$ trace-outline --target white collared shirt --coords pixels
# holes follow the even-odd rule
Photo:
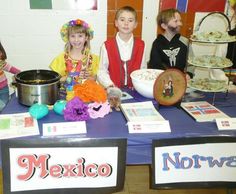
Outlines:
[[[110,77],[108,69],[109,65],[109,61],[107,52],[104,42],[101,48],[100,58],[99,69],[97,77],[99,83],[101,84],[106,88],[111,85],[114,85]],[[124,61],[125,78],[124,83],[127,84],[127,70],[126,61],[130,60],[133,48],[134,41],[133,34],[131,37],[127,42],[123,41],[119,36],[119,33],[117,33],[116,36],[117,45],[118,47],[120,56],[122,61]],[[141,68],[147,68],[147,65],[145,61],[145,50],[144,48],[144,53],[142,59]]]

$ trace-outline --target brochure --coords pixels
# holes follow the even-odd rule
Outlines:
[[[0,117],[0,139],[6,139],[18,137],[29,136],[37,135],[41,134],[39,132],[38,123],[36,119],[34,119],[27,111],[27,113],[7,114],[1,114]]]
[[[169,121],[164,119],[160,113],[156,110],[152,102],[151,101],[147,101],[145,102],[125,103],[121,103],[121,109],[128,122],[127,123],[129,133],[154,133],[171,132]]]
[[[123,113],[127,120],[128,121],[140,121],[138,122],[145,121],[160,121],[165,120],[162,116],[155,108],[152,102],[150,101],[146,101],[144,102],[126,103],[121,103],[121,109]]]
[[[220,118],[230,118],[230,117],[214,106],[209,103],[205,101],[199,101],[195,102],[183,102],[181,103],[181,107],[198,122],[204,122],[215,121],[215,119]]]

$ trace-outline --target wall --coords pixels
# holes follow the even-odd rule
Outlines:
[[[134,35],[137,37],[141,37],[142,31],[142,26],[143,8],[143,0],[107,0],[107,23],[107,37],[114,37],[116,33],[116,29],[114,25],[115,15],[117,9],[124,6],[131,6],[137,11],[138,19],[138,25],[134,32]]]
[[[143,5],[143,15],[142,28],[143,26],[142,34],[142,38],[145,42],[146,46],[146,61],[150,60],[149,59],[151,49],[153,41],[156,39],[157,33],[157,25],[156,18],[158,13],[159,7],[159,0],[144,0]]]
[[[94,38],[91,42],[93,52],[99,55],[100,46],[106,38],[107,8],[107,0],[100,0],[98,6],[99,10],[95,11],[60,10],[29,10],[29,0],[0,0],[0,4],[5,6],[0,6],[0,20],[1,26],[0,35],[0,39],[6,50],[8,55],[8,61],[12,64],[23,70],[44,68],[47,68],[52,59],[61,52],[63,51],[64,43],[61,39],[60,34],[60,27],[66,22],[73,19],[80,18],[85,20],[90,24],[91,24],[95,32]]]
[[[94,39],[91,42],[92,49],[94,53],[99,54],[100,47],[107,37],[111,37],[115,35],[116,31],[114,24],[114,17],[117,9],[125,5],[129,5],[135,8],[138,14],[138,26],[134,32],[135,37],[140,37],[145,41],[146,47],[146,61],[149,61],[149,55],[152,43],[155,38],[157,33],[156,18],[159,7],[159,0],[99,0],[98,11],[93,11],[59,10],[29,10],[29,0],[0,0],[1,5],[0,8],[0,24],[1,22],[0,38],[7,52],[9,62],[23,70],[44,68],[47,68],[52,59],[63,50],[64,44],[60,37],[59,31],[62,25],[69,20],[77,18],[83,19],[90,23],[95,31]],[[194,15],[188,16],[184,13],[183,16],[184,27],[181,32],[188,37],[192,33],[193,27]],[[63,0],[56,0],[57,2]]]
[[[146,42],[146,60],[148,60],[152,42],[156,37],[156,24],[155,20],[158,9],[159,0],[100,0],[98,7],[99,10],[90,12],[86,11],[66,10],[29,10],[29,0],[7,0],[9,1],[0,0],[0,4],[5,5],[0,7],[0,20],[1,26],[0,35],[0,39],[6,50],[8,55],[8,61],[22,70],[36,69],[46,69],[53,58],[63,50],[64,44],[60,37],[59,31],[62,25],[69,20],[79,18],[86,20],[90,24],[91,24],[95,32],[94,38],[91,42],[92,49],[94,53],[99,54],[101,45],[107,38],[115,35],[116,29],[114,26],[114,17],[117,9],[125,5],[129,5],[135,8],[138,14],[138,26],[134,32],[135,37],[140,37]],[[7,74],[8,78],[12,76],[11,74]]]

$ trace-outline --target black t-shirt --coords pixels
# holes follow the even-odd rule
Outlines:
[[[231,42],[233,43],[228,43],[228,46],[227,53],[226,57],[232,61],[233,62],[233,66],[231,67],[236,68],[236,42]],[[236,28],[232,30],[230,30],[229,33],[228,31],[229,35],[231,35],[235,36],[236,34]]]
[[[176,34],[172,39],[171,42],[162,35],[158,35],[154,42],[153,42],[150,56],[150,60],[148,66],[149,68],[156,69],[167,69],[171,67],[174,67],[179,69],[183,72],[186,66],[187,54],[188,47],[180,40],[180,34]]]

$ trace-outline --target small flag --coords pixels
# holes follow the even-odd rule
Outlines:
[[[207,0],[207,3],[206,0],[160,0],[160,10],[168,9],[171,8],[175,8],[179,10],[181,12],[193,12],[191,13],[200,12],[211,12],[215,11],[224,12],[226,4],[226,0]]]

